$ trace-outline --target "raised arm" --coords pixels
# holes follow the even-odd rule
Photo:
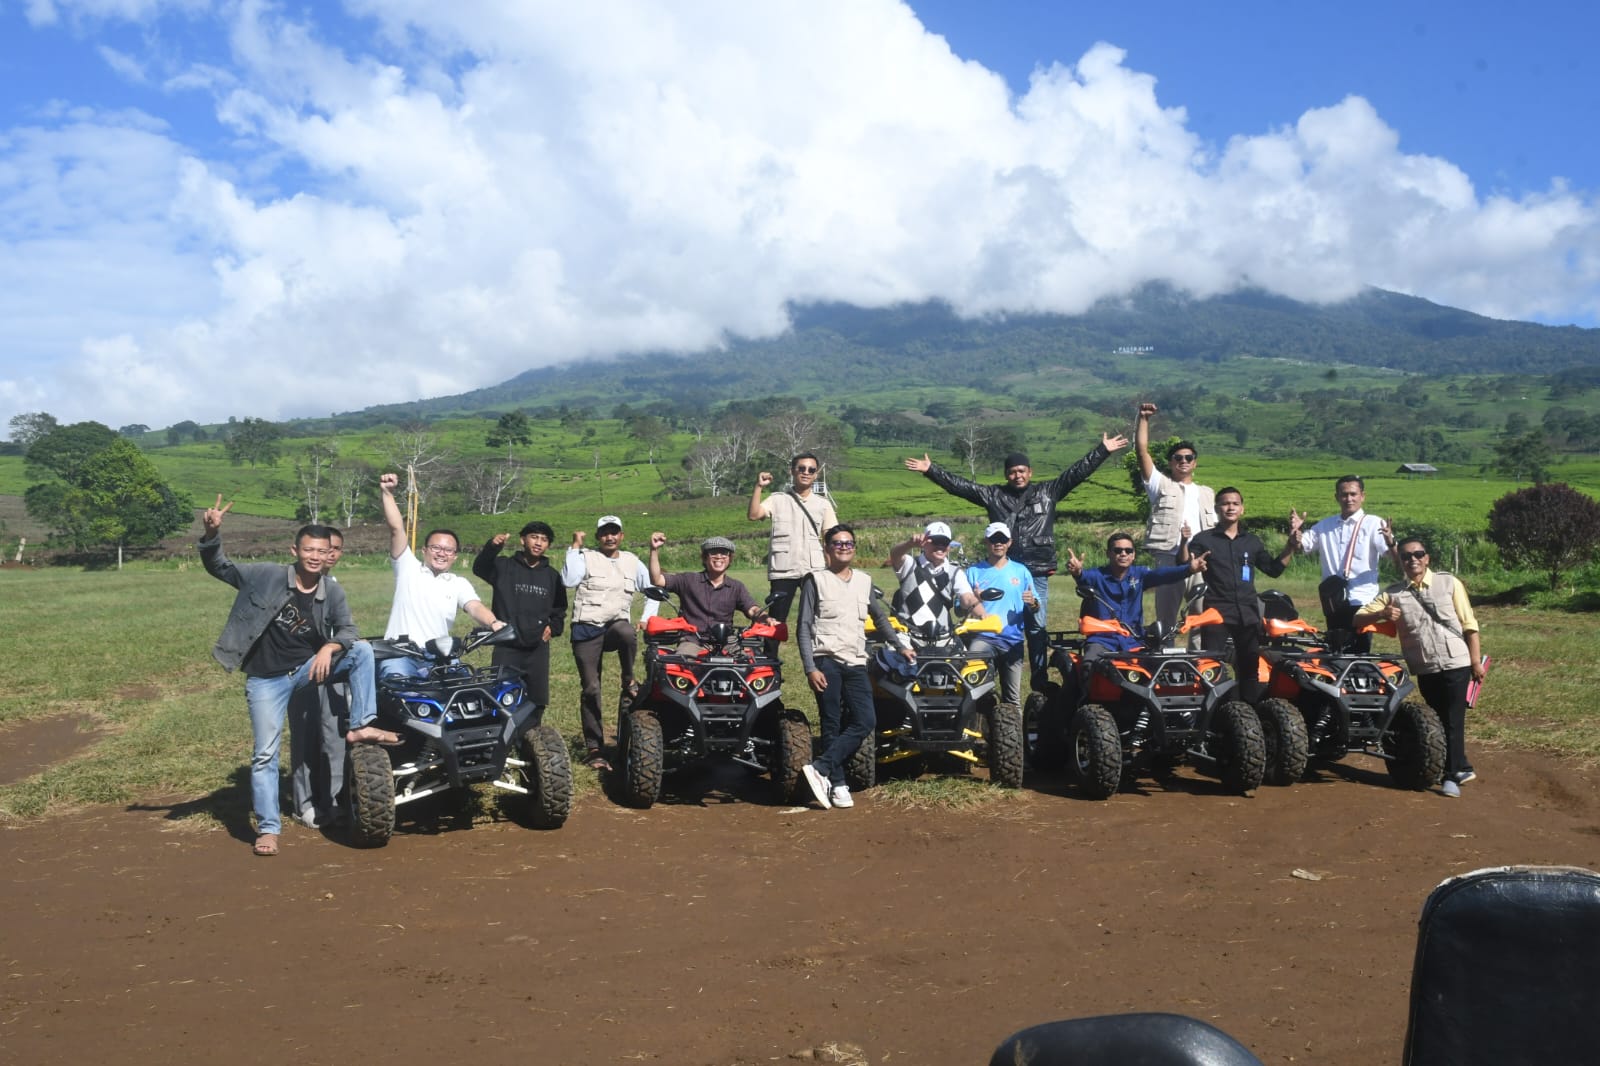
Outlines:
[[[381,502],[385,520],[390,532],[390,553],[392,559],[398,558],[407,551],[408,545],[404,521],[394,494],[399,482],[398,474],[384,473],[380,477]]]
[[[773,475],[769,472],[763,471],[758,473],[756,483],[751,496],[747,513],[748,521],[761,521],[767,517],[763,509],[761,496],[763,489],[769,487],[773,481]]]
[[[661,567],[659,558],[660,552],[666,541],[665,533],[656,531],[651,534],[650,547],[648,558],[648,572],[651,585],[659,587],[666,586],[666,576]]]
[[[241,580],[237,567],[223,552],[220,537],[220,529],[226,514],[233,505],[233,500],[224,505],[220,492],[214,506],[205,510],[202,516],[203,536],[198,545],[202,563],[210,575],[236,588],[241,587]]]
[[[1135,444],[1142,477],[1148,482],[1154,471],[1154,463],[1149,451],[1149,422],[1158,409],[1154,403],[1142,402],[1139,406],[1136,419]]]
[[[1050,483],[1049,490],[1053,500],[1058,502],[1080,483],[1088,479],[1095,471],[1114,451],[1127,446],[1126,438],[1119,436],[1113,437],[1102,435],[1102,442]]]
[[[923,460],[906,460],[908,469],[920,469],[927,478],[946,492],[989,510],[994,507],[998,499],[998,488],[983,486],[945,470],[936,463],[930,462],[925,455]],[[922,461],[927,461],[927,467],[920,466]]]
[[[471,569],[473,574],[492,585],[496,576],[494,562],[500,553],[503,545],[510,537],[510,533],[502,533],[492,537],[475,556]]]

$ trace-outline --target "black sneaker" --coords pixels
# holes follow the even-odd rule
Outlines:
[[[1454,775],[1454,779],[1457,784],[1466,784],[1478,778],[1474,770],[1468,769]]]

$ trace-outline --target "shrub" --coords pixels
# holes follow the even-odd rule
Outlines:
[[[1502,558],[1508,565],[1534,568],[1549,574],[1551,591],[1557,588],[1561,574],[1594,558],[1600,543],[1600,503],[1563,483],[1550,483],[1512,492],[1496,501],[1489,514],[1489,537],[1498,546]]]

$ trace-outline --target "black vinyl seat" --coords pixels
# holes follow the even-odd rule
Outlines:
[[[1261,1066],[1260,1060],[1229,1035],[1206,1023],[1181,1015],[1166,1013],[1131,1013],[1058,1021],[1034,1026],[1014,1034],[998,1047],[990,1060],[990,1066],[1224,1066]]]

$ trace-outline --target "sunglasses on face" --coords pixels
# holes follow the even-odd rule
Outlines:
[[[1427,558],[1428,553],[1425,551],[1418,551],[1400,552],[1401,559],[1421,560]]]
[[[1186,463],[1196,461],[1196,455],[1192,453],[1183,453],[1181,454],[1176,454],[1171,457],[1175,462],[1183,462]]]
[[[930,538],[926,542],[929,547],[936,549],[947,549],[950,545],[951,541],[946,538]]]
[[[811,465],[799,465],[794,467],[794,471],[799,474],[813,474],[819,472],[819,467]]]
[[[1135,548],[1128,546],[1116,546],[1109,549],[1109,553],[1118,555],[1123,554],[1135,554]]]

